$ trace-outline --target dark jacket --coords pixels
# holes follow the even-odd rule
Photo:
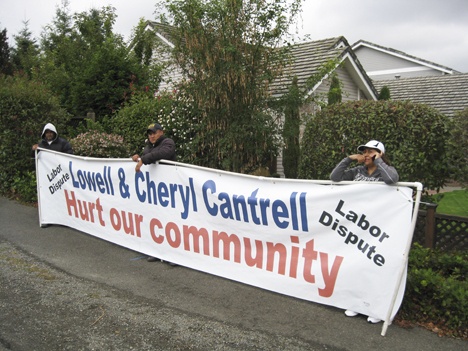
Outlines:
[[[163,135],[157,140],[155,144],[152,144],[148,142],[143,151],[141,158],[143,164],[147,165],[163,159],[175,161],[176,159],[176,153],[175,144],[173,140]]]
[[[49,123],[44,126],[42,134],[41,133],[42,140],[38,142],[38,147],[64,153],[73,154],[72,148],[69,142],[64,139],[59,137],[56,129],[54,125]],[[45,138],[45,134],[46,130],[50,130],[50,131],[54,132],[55,136],[52,142],[49,143]],[[35,152],[33,149],[32,154],[34,157]]]

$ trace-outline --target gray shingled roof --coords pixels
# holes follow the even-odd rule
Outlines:
[[[336,60],[342,57],[349,49],[349,45],[344,37],[332,38],[292,45],[291,50],[291,64],[288,66],[280,79],[276,79],[271,85],[270,90],[274,96],[281,96],[287,92],[294,76],[298,77],[298,87],[304,88],[309,77],[318,73],[321,66],[331,60]]]
[[[426,104],[438,110],[449,117],[453,117],[456,112],[468,108],[468,74],[456,74],[452,75],[434,76],[374,81],[374,85],[379,92],[383,86],[387,86],[390,91],[391,100],[409,100],[418,103]]]

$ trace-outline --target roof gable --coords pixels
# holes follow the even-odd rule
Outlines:
[[[372,67],[368,67],[364,59],[362,60],[367,72],[372,76],[377,75],[385,76],[383,75],[397,75],[399,70],[403,74],[412,72],[419,76],[428,74],[416,73],[418,72],[431,71],[434,76],[437,72],[442,75],[445,74],[456,74],[460,72],[439,64],[410,55],[398,50],[378,45],[364,40],[360,40],[352,45],[352,48],[357,55],[361,57],[361,52],[374,51],[376,56],[371,59]],[[407,62],[407,68],[401,67],[402,62]],[[395,66],[388,65],[392,58]],[[387,60],[383,59],[384,56],[387,56]],[[380,59],[377,58],[380,53]]]
[[[153,21],[147,21],[146,29],[148,30],[149,29],[154,31],[158,39],[160,40],[171,48],[174,48],[174,43],[173,45],[176,28],[173,26]]]
[[[283,75],[272,83],[270,90],[274,96],[281,96],[287,92],[294,76],[298,77],[298,86],[303,89],[307,86],[308,79],[313,76],[319,74],[322,66],[331,61],[336,61],[344,66],[350,75],[355,80],[358,87],[363,90],[367,98],[372,99],[376,99],[376,92],[371,80],[367,75],[345,38],[341,37],[331,38],[292,45],[291,50],[291,62],[285,69]],[[311,89],[310,93],[313,93],[326,77],[322,77],[322,79],[316,86]]]

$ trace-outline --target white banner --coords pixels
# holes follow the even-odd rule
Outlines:
[[[135,163],[129,160],[85,158],[42,150],[37,156],[37,173],[40,223],[64,225],[139,252],[188,267],[287,295],[345,309],[349,309],[384,320],[390,312],[396,287],[401,286],[391,313],[391,320],[401,304],[406,272],[406,244],[412,235],[411,225],[413,208],[412,189],[406,186],[362,183],[358,182],[343,185],[324,181],[322,185],[315,182],[249,176],[175,163],[143,166],[141,172],[135,173]]]

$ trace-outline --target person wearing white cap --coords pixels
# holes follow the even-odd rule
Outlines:
[[[347,156],[331,171],[330,179],[335,182],[344,181],[382,181],[388,184],[392,184],[398,182],[399,178],[398,172],[396,170],[390,163],[385,153],[385,147],[380,141],[372,140],[364,145],[360,145],[357,149],[360,153]],[[353,161],[363,164],[352,168],[348,168]]]
[[[372,140],[364,145],[360,145],[357,149],[360,153],[351,155],[343,159],[331,172],[330,179],[336,182],[347,180],[348,181],[382,181],[389,185],[397,182],[399,178],[397,171],[390,163],[385,153],[385,147],[380,141]],[[346,310],[345,315],[349,317],[358,316],[357,312],[350,310]],[[378,323],[382,320],[369,316],[366,320],[370,323]],[[363,164],[352,168],[348,168],[353,161]]]

